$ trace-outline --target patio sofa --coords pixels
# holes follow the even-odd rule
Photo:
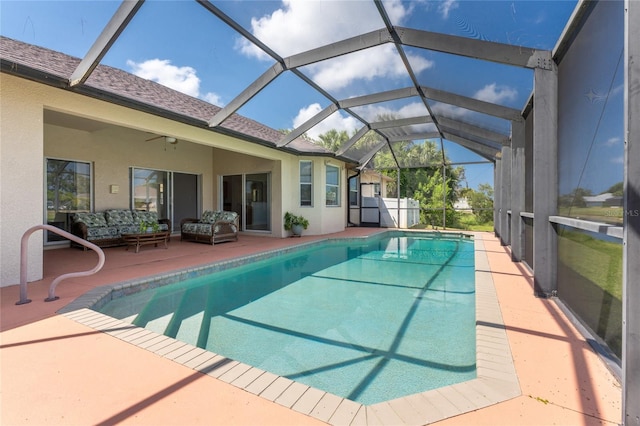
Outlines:
[[[239,217],[236,212],[228,211],[205,211],[200,219],[194,218],[186,218],[181,221],[181,240],[200,242],[211,244],[228,241],[237,241],[238,237],[239,221]]]
[[[158,222],[160,231],[171,231],[171,223],[169,219],[158,219],[157,212],[152,212],[122,209],[111,209],[103,212],[78,212],[73,215],[71,227],[71,233],[101,247],[110,247],[124,245],[126,244],[122,238],[122,234],[127,233],[140,233],[140,225],[143,221],[148,225]],[[85,247],[74,242],[70,242],[72,246]]]

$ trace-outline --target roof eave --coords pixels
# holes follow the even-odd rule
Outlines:
[[[302,152],[287,146],[279,147],[274,143],[223,127],[210,127],[207,121],[198,119],[154,106],[87,85],[81,85],[70,87],[68,78],[63,77],[12,61],[0,58],[0,71],[18,77],[23,78],[53,87],[69,91],[128,108],[147,113],[195,127],[263,146],[279,151],[288,153],[298,156],[314,156],[334,158],[344,162],[358,164],[354,160],[341,156],[337,156],[332,153],[312,152]]]

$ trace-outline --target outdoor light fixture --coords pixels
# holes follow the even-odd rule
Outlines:
[[[178,141],[177,140],[175,137],[167,136],[165,136],[165,142],[171,144],[177,144]]]

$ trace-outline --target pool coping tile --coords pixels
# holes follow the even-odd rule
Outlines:
[[[474,237],[475,249],[476,336],[476,360],[477,378],[452,385],[370,405],[364,405],[224,357],[194,346],[89,309],[96,304],[102,303],[115,292],[131,293],[138,286],[148,285],[150,279],[138,280],[99,287],[78,298],[59,311],[64,316],[86,326],[154,353],[169,360],[227,383],[261,397],[333,425],[405,425],[428,424],[505,401],[522,395],[485,250],[482,239]],[[203,268],[195,268],[173,274],[197,274]],[[270,253],[264,253],[259,256],[254,255],[241,261],[264,257]]]

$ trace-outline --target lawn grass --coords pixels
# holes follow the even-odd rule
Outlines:
[[[622,244],[601,240],[582,232],[562,231],[558,240],[558,250],[559,260],[566,264],[579,274],[592,282],[619,300],[622,300]]]
[[[458,212],[456,222],[452,224],[447,224],[446,230],[476,231],[481,232],[491,232],[494,230],[494,226],[493,222],[483,223],[481,224],[477,223],[476,217],[472,213]],[[411,227],[414,229],[432,229],[437,230],[443,228],[440,226],[433,226],[425,224],[417,224]]]
[[[558,214],[563,216],[593,221],[619,225],[623,225],[623,218],[624,210],[619,207],[612,207],[573,207],[570,209],[567,207],[560,207]]]

